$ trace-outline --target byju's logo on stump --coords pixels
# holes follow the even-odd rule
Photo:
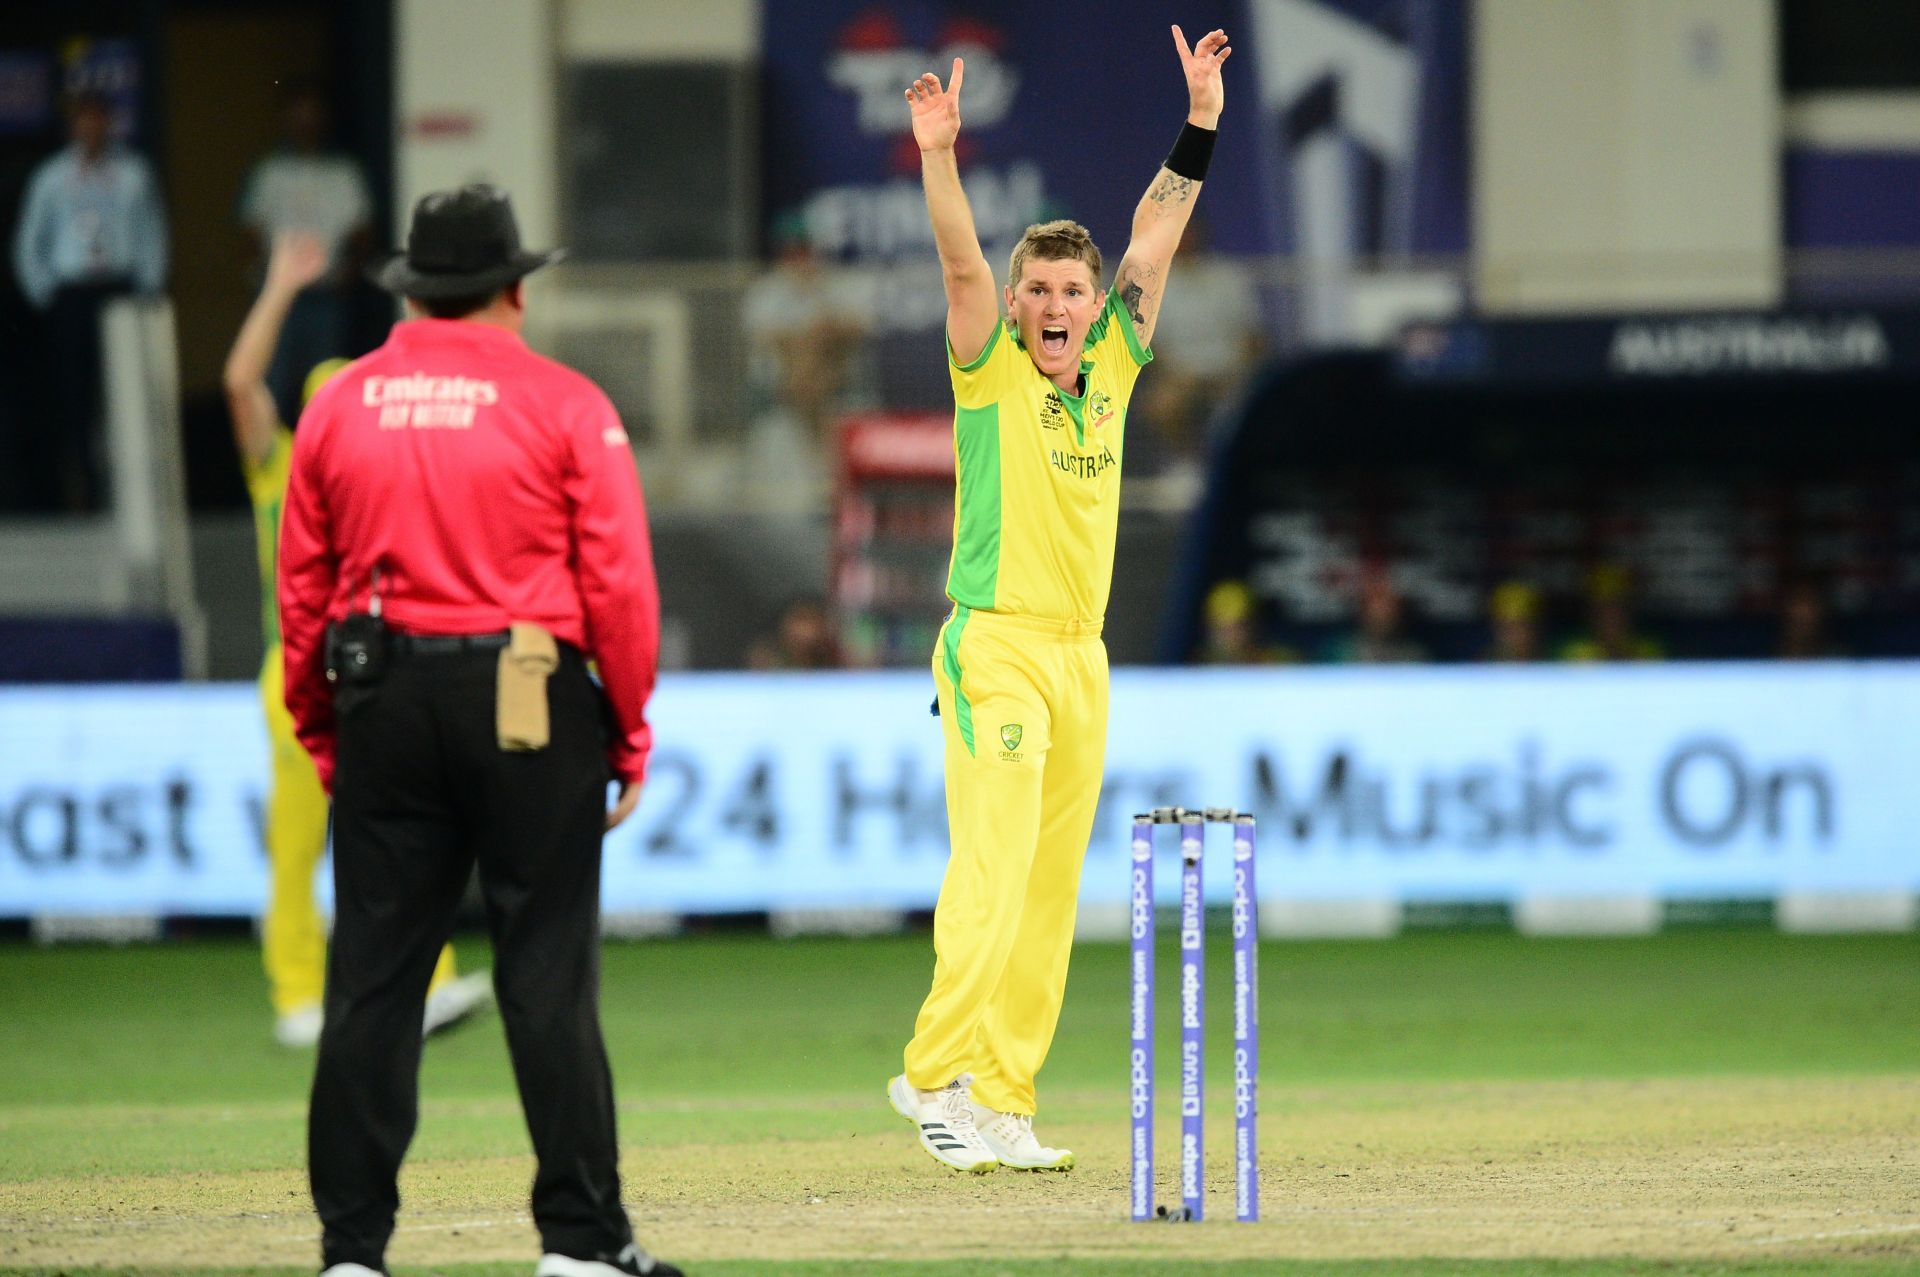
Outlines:
[[[1023,728],[1020,723],[1004,724],[1000,729],[1000,738],[1004,747],[1000,756],[1004,761],[1017,762],[1022,761],[1022,755],[1016,752],[1023,738]]]

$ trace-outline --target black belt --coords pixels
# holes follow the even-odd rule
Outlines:
[[[472,635],[421,635],[398,632],[391,634],[395,651],[416,655],[450,655],[468,652],[496,651],[509,646],[510,634],[506,631]]]

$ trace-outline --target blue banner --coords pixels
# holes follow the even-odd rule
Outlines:
[[[1123,248],[1133,210],[1181,127],[1187,108],[1186,87],[1165,10],[1156,5],[1040,6],[997,0],[965,4],[906,3],[878,6],[867,0],[772,0],[764,8],[762,45],[766,59],[765,190],[769,210],[804,213],[813,243],[828,256],[872,263],[931,256],[932,247],[904,90],[918,75],[934,70],[945,82],[954,56],[966,59],[958,156],[980,234],[999,270],[1006,250],[1032,222],[1063,216],[1082,221],[1115,262]],[[1239,49],[1227,68],[1227,111],[1204,202],[1219,249],[1237,252],[1259,248],[1256,77]],[[1242,5],[1224,0],[1197,0],[1176,15],[1191,42],[1215,26],[1245,36]]]
[[[1260,817],[1261,890],[1267,899],[1438,902],[1638,893],[1670,898],[1920,890],[1920,790],[1907,779],[1912,724],[1920,719],[1920,662],[1792,665],[1121,671],[1114,676],[1108,774],[1083,880],[1083,902],[1118,905],[1127,898],[1128,819],[1153,805],[1238,806]],[[939,726],[926,712],[931,682],[917,674],[746,675],[670,675],[653,706],[660,746],[639,812],[607,841],[604,898],[607,911],[725,912],[816,907],[930,908],[947,856]],[[0,916],[69,913],[256,914],[266,893],[261,811],[267,764],[258,700],[252,686],[122,687],[0,690]]]
[[[804,213],[815,245],[831,256],[871,262],[926,255],[932,249],[903,89],[926,70],[946,78],[954,55],[966,58],[959,158],[983,240],[998,250],[1032,222],[1067,215],[1083,222],[1117,260],[1134,206],[1185,118],[1187,92],[1168,27],[1176,17],[1190,41],[1218,26],[1231,36],[1235,53],[1225,69],[1227,104],[1203,206],[1217,251],[1352,255],[1462,252],[1468,244],[1464,0],[1196,0],[1174,12],[1158,5],[1036,6],[1005,0],[877,6],[869,0],[769,0],[763,17],[767,83],[765,190],[770,210]]]
[[[1466,25],[1463,0],[1247,0],[1251,51],[1259,84],[1259,124],[1270,249],[1315,260],[1462,253],[1467,249]]]

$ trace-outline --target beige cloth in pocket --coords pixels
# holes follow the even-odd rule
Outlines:
[[[558,648],[552,633],[535,623],[515,622],[510,625],[510,641],[499,657],[496,692],[496,726],[499,749],[509,752],[526,752],[544,749],[551,739],[547,683],[558,664]]]

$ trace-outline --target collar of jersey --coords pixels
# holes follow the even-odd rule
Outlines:
[[[1036,374],[1048,383],[1050,392],[1057,395],[1076,425],[1077,446],[1085,447],[1085,425],[1084,410],[1087,390],[1076,396],[1058,387],[1034,365]],[[1083,384],[1090,390],[1091,375],[1095,368],[1095,361],[1083,355],[1079,370]],[[1010,339],[1023,353],[1027,353],[1016,326],[1010,321],[1003,320],[1003,324]]]
[[[1090,390],[1091,378],[1095,365],[1094,360],[1083,358],[1080,367],[1081,382],[1085,388],[1078,396],[1061,389],[1047,378],[1051,392],[1058,397],[1067,410],[1075,425],[1077,445],[1084,448],[1086,427],[1084,412],[1087,395]]]
[[[519,335],[497,325],[466,320],[452,320],[423,317],[403,320],[394,326],[391,336],[399,345],[411,345],[426,341],[443,342],[449,340],[457,340],[477,345],[497,347],[522,347],[525,341]]]

